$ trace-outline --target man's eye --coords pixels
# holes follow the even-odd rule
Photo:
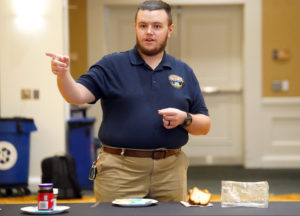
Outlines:
[[[141,24],[140,27],[141,28],[146,28],[146,25],[145,24]]]
[[[157,29],[161,28],[161,26],[159,25],[155,25],[153,26]]]

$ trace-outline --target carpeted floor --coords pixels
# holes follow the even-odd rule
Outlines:
[[[191,166],[188,171],[188,188],[192,188],[196,186],[203,189],[207,189],[213,194],[221,194],[221,182],[224,180],[246,182],[267,181],[269,184],[269,194],[273,194],[277,195],[284,194],[300,194],[300,169],[247,169],[242,166]]]

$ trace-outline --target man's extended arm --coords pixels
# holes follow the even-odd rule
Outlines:
[[[70,62],[69,57],[65,56],[61,56],[54,53],[47,52],[46,55],[52,58],[51,65],[52,72],[56,75],[57,75],[57,84],[60,92],[63,97],[67,102],[78,105],[88,103],[94,101],[95,99],[94,95],[84,86],[76,82],[71,75],[70,71],[69,70],[69,66]]]

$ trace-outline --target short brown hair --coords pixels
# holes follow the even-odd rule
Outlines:
[[[159,0],[147,0],[139,4],[135,17],[135,21],[136,21],[138,12],[140,10],[151,10],[149,11],[164,9],[168,16],[168,21],[169,27],[172,23],[172,19],[171,8],[169,4],[163,1]]]

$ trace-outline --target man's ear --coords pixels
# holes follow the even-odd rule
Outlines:
[[[174,29],[174,24],[171,24],[168,28],[168,38],[170,38],[172,33]]]

